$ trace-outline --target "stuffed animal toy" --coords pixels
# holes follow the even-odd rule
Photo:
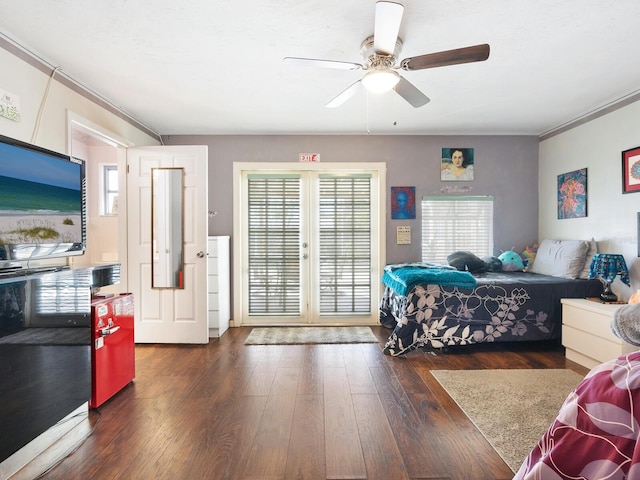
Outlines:
[[[448,264],[461,271],[468,271],[472,273],[477,273],[486,272],[487,266],[485,262],[474,254],[467,251],[455,251],[447,257]]]
[[[538,245],[537,243],[530,246],[527,246],[523,252],[520,255],[523,261],[524,269],[526,271],[532,266],[538,249]]]
[[[492,256],[488,256],[486,257],[482,257],[482,259],[485,263],[487,267],[486,270],[488,272],[498,272],[502,271],[502,266],[503,268],[502,261],[497,257]]]
[[[524,267],[523,261],[519,254],[515,252],[510,250],[511,251],[506,251],[499,255],[498,259],[499,258],[502,263],[502,271],[514,272],[515,271],[523,271]]]

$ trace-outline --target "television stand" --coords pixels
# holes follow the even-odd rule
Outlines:
[[[2,430],[0,437],[0,479],[10,478],[27,464],[42,465],[35,457],[61,439],[76,421],[87,416],[92,384],[91,367],[91,295],[94,290],[104,286],[117,284],[120,280],[120,264],[113,264],[74,269],[49,266],[44,273],[39,267],[8,270],[0,270],[9,276],[0,276],[0,298],[10,299],[0,303],[0,363],[3,373],[0,377],[0,423]],[[32,329],[51,330],[47,336],[29,336],[26,341],[24,336],[14,334]],[[69,340],[67,329],[76,329],[87,334],[85,338]],[[60,419],[74,417],[72,422],[59,425]],[[80,438],[69,434],[68,439]]]

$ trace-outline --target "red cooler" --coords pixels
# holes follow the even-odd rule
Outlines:
[[[89,408],[97,408],[135,379],[134,312],[133,294],[127,294],[98,296],[92,299],[92,347],[91,351],[92,371],[92,391]]]

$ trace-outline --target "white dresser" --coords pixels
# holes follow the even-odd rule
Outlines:
[[[230,236],[210,236],[208,239],[208,251],[207,255],[208,269],[208,313],[209,337],[219,337],[229,328],[230,314],[230,290],[229,245]]]
[[[567,358],[588,368],[592,368],[603,362],[637,350],[639,348],[625,342],[614,335],[611,330],[610,325],[614,313],[622,304],[604,304],[584,299],[571,298],[573,299],[562,299],[562,343],[566,350],[565,354]]]

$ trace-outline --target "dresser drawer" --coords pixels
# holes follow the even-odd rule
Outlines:
[[[584,309],[579,309],[568,305],[564,305],[563,310],[563,324],[572,328],[583,331],[610,341],[619,343],[620,341],[611,331],[610,324],[612,319],[612,315],[604,315],[600,313]]]
[[[621,341],[614,337],[611,341],[582,330],[576,329],[566,325],[562,329],[562,343],[566,348],[581,352],[587,356],[601,362],[607,361],[619,357],[623,352]]]
[[[207,289],[209,293],[218,293],[220,289],[219,288],[219,280],[220,282],[219,276],[215,275],[209,275],[208,278],[208,287]]]
[[[219,273],[218,269],[219,269],[218,263],[219,265],[219,263],[217,258],[209,256],[207,259],[207,264],[208,274],[210,275],[214,274],[214,275]]]
[[[219,310],[219,294],[217,293],[210,292],[208,295],[209,309],[212,310]]]

